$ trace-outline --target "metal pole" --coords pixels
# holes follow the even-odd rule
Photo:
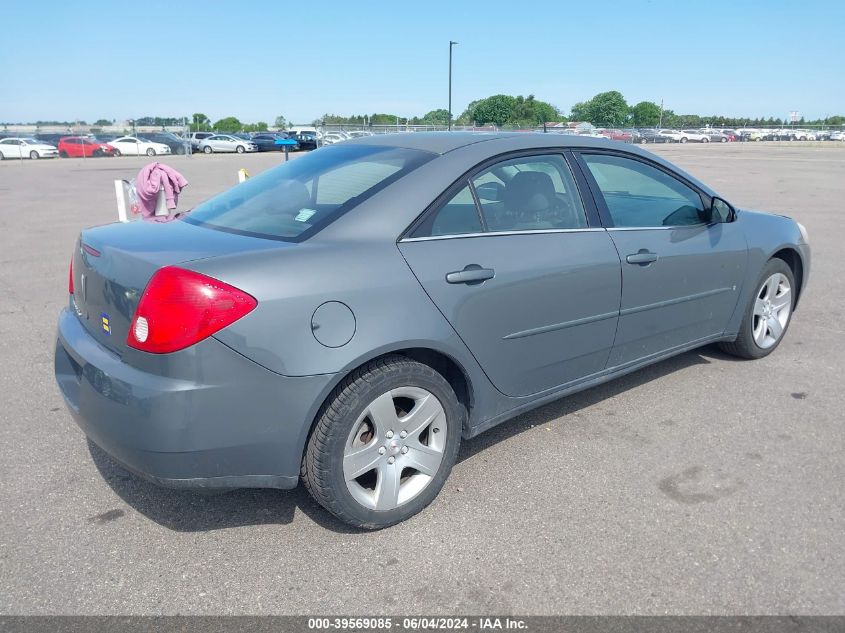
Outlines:
[[[449,41],[449,61],[448,84],[448,130],[451,131],[452,127],[452,47],[458,43],[454,41]]]

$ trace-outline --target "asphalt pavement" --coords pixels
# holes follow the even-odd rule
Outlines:
[[[772,356],[759,361],[738,361],[710,347],[684,354],[621,379],[539,408],[463,444],[458,464],[438,499],[425,511],[401,525],[375,533],[352,531],[329,516],[302,491],[246,490],[211,496],[161,489],[129,475],[86,439],[69,415],[52,376],[56,317],[67,301],[68,261],[79,230],[116,219],[113,179],[134,177],[146,157],[0,162],[0,550],[0,614],[484,614],[845,614],[845,431],[843,363],[845,359],[845,144],[732,144],[649,146],[705,181],[738,206],[789,214],[807,226],[814,251],[812,277],[784,342]],[[175,157],[164,160],[184,173],[190,183],[179,205],[184,209],[236,183],[239,167],[255,174],[281,161],[279,154]]]

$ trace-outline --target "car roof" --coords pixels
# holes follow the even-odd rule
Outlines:
[[[417,132],[413,133],[380,134],[374,136],[354,137],[343,144],[373,145],[422,150],[437,154],[444,154],[460,148],[479,143],[497,140],[511,141],[514,149],[530,147],[608,147],[608,142],[604,137],[598,138],[569,134],[530,132],[518,132],[514,133],[496,132]]]

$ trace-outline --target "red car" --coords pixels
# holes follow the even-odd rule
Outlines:
[[[604,129],[599,131],[599,133],[613,140],[622,142],[631,143],[633,138],[631,133],[627,132],[617,129]]]
[[[65,137],[60,139],[57,148],[61,157],[81,157],[104,156],[111,156],[115,155],[115,149],[109,145],[91,139],[87,137]]]

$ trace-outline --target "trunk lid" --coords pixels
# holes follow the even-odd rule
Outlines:
[[[154,273],[162,267],[229,254],[292,247],[290,243],[238,235],[196,226],[178,220],[167,223],[155,223],[140,221],[122,224],[118,223],[83,230],[73,254],[73,271],[74,293],[71,304],[87,331],[103,346],[119,355],[127,349],[126,340],[130,323],[147,283]]]

